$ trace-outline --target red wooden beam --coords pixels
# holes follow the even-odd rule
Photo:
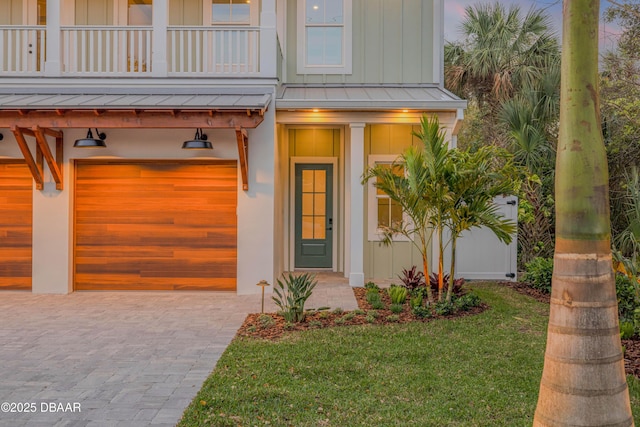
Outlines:
[[[56,159],[53,158],[53,155],[46,140],[45,133],[50,134],[54,134],[57,143],[58,139],[62,140],[61,132],[52,131],[46,132],[48,131],[37,126],[33,126],[33,130],[36,139],[37,145],[41,150],[56,184],[56,190],[63,190],[62,163],[62,146],[58,147],[58,142],[56,145]],[[58,134],[60,134],[60,138],[58,138]]]
[[[239,158],[241,170],[241,175],[243,186],[243,190],[246,191],[249,189],[248,182],[248,135],[245,129],[237,127],[235,131],[236,131],[237,142],[238,148]]]
[[[38,165],[34,159],[30,150],[24,137],[24,133],[25,129],[20,128],[16,126],[12,126],[11,129],[14,135],[20,149],[24,157],[26,163],[34,179],[37,190],[42,190],[44,187],[44,183],[42,169],[41,165]],[[26,131],[31,132],[30,130],[26,129]]]

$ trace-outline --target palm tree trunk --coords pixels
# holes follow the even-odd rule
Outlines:
[[[429,282],[429,271],[427,251],[427,243],[424,238],[421,238],[421,246],[422,244],[421,250],[423,265],[423,272],[426,280],[425,281],[427,293],[427,299],[430,304],[433,300],[430,283]]]
[[[443,300],[444,278],[444,259],[443,232],[443,228],[440,228],[439,232],[438,241],[439,247],[438,270],[438,300],[441,301]]]
[[[611,259],[607,161],[601,132],[598,87],[598,32],[599,0],[564,0],[560,130],[556,162],[556,239],[553,280],[546,352],[539,397],[534,419],[534,426],[633,426],[619,333],[614,276]]]
[[[452,298],[453,289],[455,278],[455,270],[456,248],[456,243],[457,239],[455,235],[452,235],[451,242],[451,254],[452,258],[451,259],[450,270],[449,281],[446,299],[447,302],[450,302]]]

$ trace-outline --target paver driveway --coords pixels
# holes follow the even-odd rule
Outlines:
[[[0,297],[0,403],[15,403],[12,409],[36,408],[32,413],[0,412],[0,426],[174,426],[211,371],[247,315],[260,310],[260,295],[238,296],[233,293],[207,292],[80,292],[67,295],[38,295],[16,292],[1,292]],[[347,311],[358,307],[347,280],[336,274],[318,274],[319,284],[306,307],[341,307]],[[273,312],[277,309],[267,295],[264,311]],[[79,404],[80,412],[55,412],[50,409],[72,409]]]
[[[259,299],[227,293],[84,292],[67,295],[35,295],[27,293],[3,292],[0,297],[0,402],[4,404],[0,416],[0,426],[134,426],[161,425],[174,426],[249,312],[259,311]],[[11,409],[22,410],[27,403],[34,413],[7,413],[4,402],[17,404]],[[59,412],[61,403],[65,410],[80,406],[80,412]]]

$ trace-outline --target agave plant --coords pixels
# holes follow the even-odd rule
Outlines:
[[[281,314],[287,322],[301,322],[304,318],[304,306],[307,300],[311,295],[317,283],[314,275],[307,273],[297,276],[290,273],[283,275],[283,280],[278,279],[273,291],[276,295],[272,297],[273,300],[280,309]]]

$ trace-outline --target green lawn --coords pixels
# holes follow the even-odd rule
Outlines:
[[[237,338],[222,356],[215,370],[186,411],[179,426],[435,426],[530,426],[535,408],[543,361],[548,306],[496,284],[478,284],[471,286],[491,308],[480,315],[450,320],[383,326],[376,325],[341,327],[293,334],[277,342]],[[636,425],[640,425],[640,384],[634,380],[630,386]]]

